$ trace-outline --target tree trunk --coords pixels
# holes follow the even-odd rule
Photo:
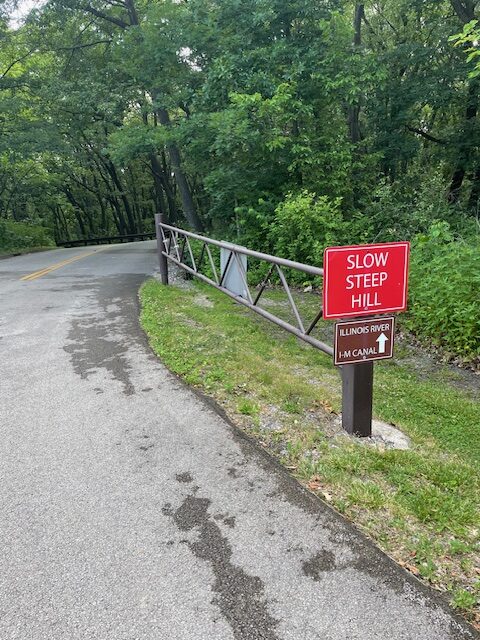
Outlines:
[[[162,214],[164,222],[167,220],[166,213],[166,206],[165,197],[166,193],[165,184],[165,177],[157,155],[158,154],[152,152],[149,155],[150,166],[153,178],[154,185],[155,207],[156,212]],[[145,126],[149,125],[147,112],[143,112],[142,118]],[[156,115],[154,111],[153,117],[154,127],[158,124]]]
[[[197,231],[203,231],[204,227],[196,211],[192,195],[185,175],[181,167],[180,153],[177,147],[174,143],[169,143],[167,146],[172,166],[182,203],[184,215],[193,229]],[[165,109],[158,109],[157,111],[159,122],[166,127],[171,127],[170,119],[168,113]]]
[[[49,209],[53,215],[54,227],[54,240],[57,245],[62,239],[61,224],[58,213],[57,207],[52,206],[48,206],[48,210]]]
[[[469,199],[469,209],[474,211],[477,216],[479,212],[480,190],[480,166],[477,166],[475,171],[472,177],[472,187]]]
[[[459,198],[461,189],[475,143],[474,134],[474,129],[478,108],[478,83],[477,79],[473,79],[469,82],[467,103],[465,114],[464,128],[462,134],[462,138],[459,145],[459,153],[448,192],[448,201],[455,204]],[[451,0],[452,7],[464,25],[475,19],[475,3],[471,0]]]
[[[161,164],[163,169],[162,174],[164,177],[164,188],[167,199],[169,211],[169,218],[173,224],[177,221],[178,217],[178,212],[176,203],[175,190],[175,182],[170,180],[170,173],[167,161],[165,152],[162,150],[161,157]]]
[[[356,105],[350,105],[348,117],[350,138],[352,143],[356,144],[361,141],[362,137],[359,124],[361,106],[358,101]],[[361,25],[364,14],[364,3],[357,3],[355,8],[354,21],[354,35],[353,44],[354,48],[359,48],[361,45]]]
[[[117,173],[116,169],[110,159],[104,162],[105,167],[110,175],[114,184],[117,189],[125,211],[127,217],[128,223],[128,232],[132,234],[136,233],[136,227],[135,220],[130,204],[129,200],[124,191],[123,186]]]
[[[150,163],[151,171],[153,176],[155,191],[156,208],[158,213],[162,213],[166,220],[166,201],[164,195],[164,190],[162,176],[162,169],[159,162],[157,155],[154,153],[150,153]]]
[[[87,236],[86,230],[82,216],[79,210],[79,207],[73,195],[69,189],[65,187],[65,193],[69,201],[72,206],[75,217],[83,239],[85,239]]]
[[[455,169],[453,174],[448,193],[448,201],[452,203],[456,203],[460,197],[460,192],[472,153],[474,147],[476,143],[475,128],[475,123],[478,110],[478,81],[474,79],[469,82],[467,104],[465,112],[465,118],[463,130],[459,146],[459,152]]]
[[[63,239],[68,240],[70,240],[70,234],[69,229],[64,211],[60,205],[57,205],[58,215],[62,225],[64,231],[63,238]]]
[[[106,197],[112,208],[112,212],[116,213],[117,217],[114,221],[120,235],[126,235],[128,232],[127,226],[122,208],[119,203],[117,198],[112,193],[112,185],[109,180],[107,175],[103,174],[102,167],[106,170],[105,161],[101,157],[101,163],[94,152],[92,153],[91,158],[98,171],[99,174],[105,184],[107,189],[107,193]]]
[[[112,196],[107,196],[107,199],[112,209],[112,213],[115,225],[117,228],[119,235],[126,235],[128,232],[122,210],[120,204],[116,198]]]
[[[187,180],[181,166],[180,154],[178,148],[173,142],[168,145],[168,150],[173,170],[180,195],[185,216],[192,227],[198,231],[203,231],[203,225],[196,211],[193,200]],[[124,6],[128,14],[128,22],[117,17],[109,15],[90,6],[85,7],[86,11],[123,29],[138,26],[140,23],[134,0],[124,0]],[[170,126],[170,119],[168,113],[165,109],[157,109],[157,116],[162,125],[166,126]],[[155,97],[158,102],[158,96]]]
[[[144,230],[143,225],[143,218],[141,214],[141,205],[137,190],[135,185],[136,181],[135,175],[131,166],[129,166],[128,171],[129,178],[130,184],[130,188],[132,195],[132,206],[136,220],[136,228],[138,233],[143,233]]]
[[[101,227],[104,233],[108,235],[109,231],[109,227],[107,219],[107,214],[104,200],[100,190],[99,184],[95,173],[92,173],[92,175],[94,186],[95,194],[100,207],[101,213]]]
[[[464,25],[475,19],[475,2],[472,0],[451,0],[452,7]]]

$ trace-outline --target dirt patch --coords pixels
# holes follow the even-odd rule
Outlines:
[[[199,306],[207,308],[213,308],[214,304],[213,303],[206,295],[198,294],[193,298],[193,303]]]
[[[411,338],[404,335],[397,336],[397,345],[395,359],[397,363],[410,368],[423,380],[433,380],[442,381],[458,389],[465,391],[475,397],[480,397],[480,370],[475,371],[470,369],[464,368],[458,364],[448,363],[441,360],[439,356],[427,351]]]

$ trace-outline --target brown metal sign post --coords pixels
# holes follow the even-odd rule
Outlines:
[[[356,320],[336,323],[335,330],[334,364],[342,366],[342,426],[349,433],[363,437],[371,437],[373,393],[373,360],[392,358],[394,341],[394,325],[395,321],[393,317]]]
[[[373,361],[368,361],[361,364],[355,364],[345,365],[341,367],[342,384],[342,427],[348,433],[362,437],[370,437],[372,433],[373,380]]]

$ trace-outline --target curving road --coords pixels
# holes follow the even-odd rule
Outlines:
[[[138,325],[137,289],[156,266],[153,242],[104,247],[57,250],[0,261],[0,639],[5,640],[441,640],[478,638],[452,614],[443,601],[392,563],[330,509],[302,489],[288,475],[173,376],[153,356]]]

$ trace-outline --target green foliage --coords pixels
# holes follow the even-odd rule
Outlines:
[[[368,208],[368,219],[362,219],[366,232],[370,238],[383,242],[413,239],[416,235],[428,233],[430,226],[436,221],[442,220],[451,221],[453,225],[459,227],[465,218],[459,206],[453,207],[445,200],[442,184],[442,177],[433,172],[425,182],[421,180],[416,167],[410,171],[401,183],[392,183],[386,180],[380,181],[375,187],[373,193],[374,197]]]
[[[246,399],[240,402],[238,406],[238,410],[241,414],[251,416],[255,416],[258,412],[258,408],[255,403],[250,400]]]
[[[420,337],[439,347],[468,361],[473,361],[480,358],[480,237],[474,236],[466,240],[453,238],[448,223],[439,222],[432,225],[428,234],[417,237],[412,248],[410,276],[410,295],[409,312],[405,321],[406,326]]]
[[[237,207],[235,210],[235,229],[236,233],[231,234],[233,240],[249,247],[262,247],[262,251],[269,253],[273,253],[273,248],[272,241],[269,235],[269,231],[275,215],[275,205],[273,201],[261,198],[254,206],[246,207]]]
[[[452,605],[457,609],[469,610],[475,606],[478,602],[479,596],[465,589],[456,590],[452,599]]]
[[[465,24],[461,33],[453,35],[449,39],[449,41],[454,42],[456,46],[463,46],[467,55],[467,63],[473,62],[475,63],[474,68],[469,73],[469,78],[474,78],[480,75],[480,60],[478,60],[480,53],[479,43],[480,39],[480,31],[478,27],[478,20],[474,19]]]
[[[54,245],[52,238],[48,230],[42,226],[25,222],[23,223],[0,219],[0,251],[12,251],[20,249],[39,247],[46,247]]]
[[[113,159],[118,162],[127,165],[136,158],[151,154],[157,153],[158,148],[166,144],[169,138],[168,133],[165,129],[159,128],[153,128],[146,125],[134,122],[112,132],[109,137],[109,148]]]
[[[348,232],[340,210],[341,202],[339,198],[331,200],[326,196],[316,196],[312,193],[305,191],[297,194],[288,194],[285,200],[277,206],[274,218],[271,225],[269,237],[275,253],[283,257],[305,263],[319,266],[323,265],[323,253],[326,246],[340,244],[347,238]]]
[[[352,482],[352,484],[347,494],[348,502],[353,505],[357,505],[375,510],[379,509],[385,505],[386,498],[381,488],[375,483],[368,481],[361,481],[357,480]]]

